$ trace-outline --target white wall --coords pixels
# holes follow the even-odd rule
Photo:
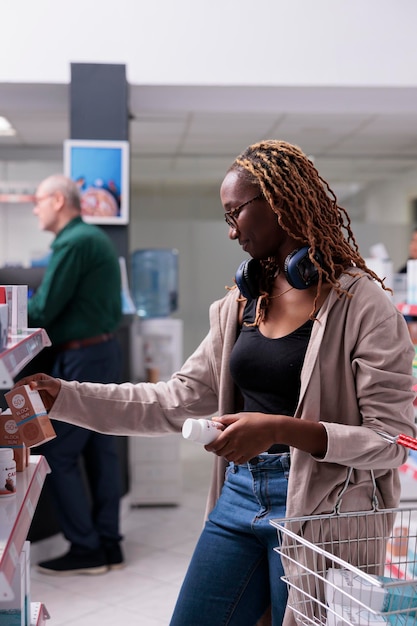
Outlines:
[[[365,190],[350,199],[347,208],[354,207],[354,205],[361,206],[365,221],[373,223],[410,223],[413,217],[410,211],[410,204],[411,200],[417,198],[417,170],[410,167],[410,171],[400,176],[396,175],[392,180],[372,184],[367,186]]]
[[[385,182],[367,186],[365,191],[361,192],[344,203],[345,208],[353,214],[356,208],[360,207],[364,218],[363,222],[354,224],[354,231],[363,256],[369,256],[369,246],[381,242],[385,244],[394,265],[394,269],[401,267],[407,259],[409,241],[412,230],[417,225],[413,220],[410,204],[412,199],[417,197],[417,171],[412,168],[407,174]]]
[[[127,65],[128,79],[132,84],[275,85],[416,86],[417,47],[415,43],[415,26],[417,22],[417,3],[412,0],[259,0],[255,4],[250,0],[157,0],[150,2],[131,0],[102,0],[99,4],[94,0],[36,0],[15,0],[1,3],[2,30],[0,40],[0,82],[70,82],[70,62],[122,63]]]

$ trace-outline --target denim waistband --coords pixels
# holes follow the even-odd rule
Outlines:
[[[258,455],[247,461],[249,462],[237,465],[231,461],[230,466],[234,466],[234,468],[241,467],[249,469],[265,466],[270,466],[275,465],[278,461],[284,471],[289,471],[291,462],[290,453],[283,453],[271,454],[266,452]]]

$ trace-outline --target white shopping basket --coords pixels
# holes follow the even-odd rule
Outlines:
[[[340,513],[343,494],[350,482],[351,468],[333,514],[274,520],[270,521],[277,529],[279,546],[275,549],[281,556],[289,592],[288,605],[292,610],[298,623],[303,625],[312,624],[323,626],[417,626],[417,508],[379,509],[376,494],[376,482],[371,471],[374,488],[372,511]],[[417,450],[417,440],[404,434],[393,436],[383,432],[377,433],[388,442]]]
[[[340,513],[270,521],[277,529],[279,546],[275,549],[281,556],[285,572],[283,580],[287,582],[289,593],[288,605],[292,610],[298,623],[303,625],[312,624],[326,626],[374,626],[387,624],[393,626],[417,626],[417,509],[389,509],[355,513]]]

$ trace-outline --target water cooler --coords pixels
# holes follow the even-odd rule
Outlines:
[[[132,367],[134,382],[155,382],[168,380],[173,372],[177,371],[182,365],[183,353],[183,321],[169,316],[177,307],[177,250],[156,250],[138,250],[132,254],[131,275],[132,295],[137,311],[137,317],[132,327]],[[175,434],[158,437],[129,437],[130,478],[130,497],[132,506],[178,505],[181,498],[182,484],[180,450],[181,435]]]

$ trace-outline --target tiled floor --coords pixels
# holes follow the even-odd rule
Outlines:
[[[123,546],[127,564],[123,570],[110,572],[100,576],[73,576],[57,577],[40,574],[33,565],[40,560],[62,554],[66,551],[66,542],[60,535],[31,545],[32,570],[31,589],[32,602],[43,602],[51,616],[47,626],[113,626],[117,624],[141,626],[167,626],[169,621],[184,574],[203,523],[205,503],[211,471],[212,456],[200,445],[189,442],[181,442],[181,457],[183,480],[182,500],[179,506],[130,508],[127,495],[122,506],[122,532],[124,536]]]

